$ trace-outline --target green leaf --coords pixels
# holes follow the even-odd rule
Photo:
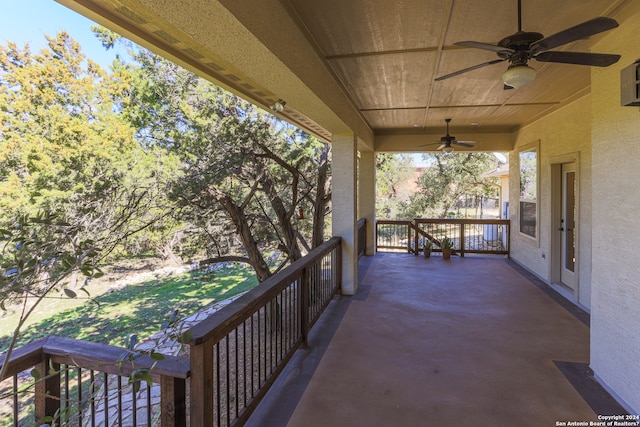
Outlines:
[[[32,217],[30,218],[30,222],[36,224],[40,224],[51,225],[52,223],[52,221],[48,218],[42,218],[38,216],[34,217]]]
[[[69,270],[73,265],[73,261],[69,259],[71,257],[66,256],[61,260],[63,267],[67,270]]]
[[[192,335],[191,331],[186,331],[182,336],[180,341],[181,343],[185,343],[191,341],[192,337]]]
[[[49,372],[48,370],[49,375],[55,375],[57,372],[56,368],[52,359],[49,359]]]
[[[135,381],[139,381],[142,380],[146,382],[148,386],[152,386],[153,382],[152,378],[147,369],[145,368],[146,369],[142,369],[134,371],[131,376]]]
[[[135,346],[137,343],[137,334],[131,334],[127,336],[125,346],[128,350],[133,351]]]
[[[129,358],[129,352],[124,352],[120,354],[116,360],[117,363],[120,363]]]
[[[67,297],[72,298],[76,298],[77,296],[76,292],[70,289],[66,288],[63,289],[65,290],[63,290]]]
[[[162,354],[158,353],[153,350],[152,351],[150,355],[150,358],[157,361],[165,360],[165,356]]]
[[[37,381],[41,379],[42,377],[42,376],[40,372],[37,368],[33,368],[30,372],[31,377],[35,379]]]

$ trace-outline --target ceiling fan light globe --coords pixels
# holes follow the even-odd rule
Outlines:
[[[454,148],[450,146],[446,146],[441,150],[446,153],[450,153],[454,151]]]
[[[535,80],[536,74],[535,69],[525,65],[521,65],[508,68],[503,74],[503,80],[505,84],[514,88],[520,88],[525,86],[531,83]]]

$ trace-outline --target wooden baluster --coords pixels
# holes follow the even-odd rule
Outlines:
[[[46,354],[37,366],[41,378],[36,381],[35,388],[35,416],[38,424],[46,424],[40,420],[46,417],[54,417],[56,413],[60,408],[61,401],[60,396],[61,389],[60,384],[61,379],[60,372],[60,364],[54,363],[50,363],[50,357]],[[51,368],[54,372],[49,372]]]
[[[162,376],[160,380],[161,392],[161,427],[186,427],[186,385],[184,379],[179,379],[166,376]]]

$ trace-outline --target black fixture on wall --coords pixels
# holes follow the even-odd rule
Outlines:
[[[621,106],[640,106],[640,58],[632,64],[622,70],[620,75],[621,83]]]

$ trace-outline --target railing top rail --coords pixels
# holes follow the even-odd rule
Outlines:
[[[382,219],[376,220],[377,225],[378,224],[388,224],[407,225],[412,223],[412,221],[410,220],[380,220]]]
[[[124,361],[120,365],[116,363],[123,353],[128,351],[124,348],[98,343],[54,336],[50,336],[33,342],[19,348],[12,354],[8,375],[14,375],[37,364],[42,360],[44,355],[50,355],[58,363],[72,364],[83,368],[125,376],[131,375],[135,370],[154,367],[149,373],[156,382],[162,376],[184,379],[188,378],[190,374],[190,362],[187,357],[165,356],[165,360],[155,361],[146,355],[136,358],[134,362]]]
[[[249,291],[241,297],[211,315],[190,329],[191,338],[190,345],[198,345],[210,340],[218,340],[225,336],[228,332],[240,324],[260,307],[302,274],[303,269],[319,260],[325,255],[340,245],[341,237],[334,237],[328,241],[314,249],[302,258],[263,282],[258,286]]]
[[[412,220],[398,220],[376,219],[376,224],[389,224],[406,225],[415,223],[436,223],[459,224],[509,224],[511,220],[505,219],[476,219],[470,218],[466,219],[454,218],[416,218]]]
[[[506,219],[452,219],[454,218],[448,219],[435,218],[433,219],[421,218],[417,218],[413,220],[417,223],[435,223],[458,224],[510,224],[510,220]]]
[[[190,360],[186,357],[164,355],[164,360],[156,361],[145,355],[136,358],[134,362],[125,361],[119,366],[114,364],[126,349],[119,347],[98,343],[67,338],[52,336],[47,338],[43,348],[43,353],[53,356],[60,363],[72,363],[81,367],[126,376],[131,375],[135,370],[154,367],[149,373],[154,380],[162,376],[185,379],[190,376]]]
[[[12,353],[8,362],[9,366],[6,375],[9,377],[32,367],[41,361],[43,354],[42,350],[43,344],[46,340],[46,338],[42,338],[15,349]],[[6,353],[0,356],[0,367],[5,364]],[[4,380],[1,377],[0,380]]]

